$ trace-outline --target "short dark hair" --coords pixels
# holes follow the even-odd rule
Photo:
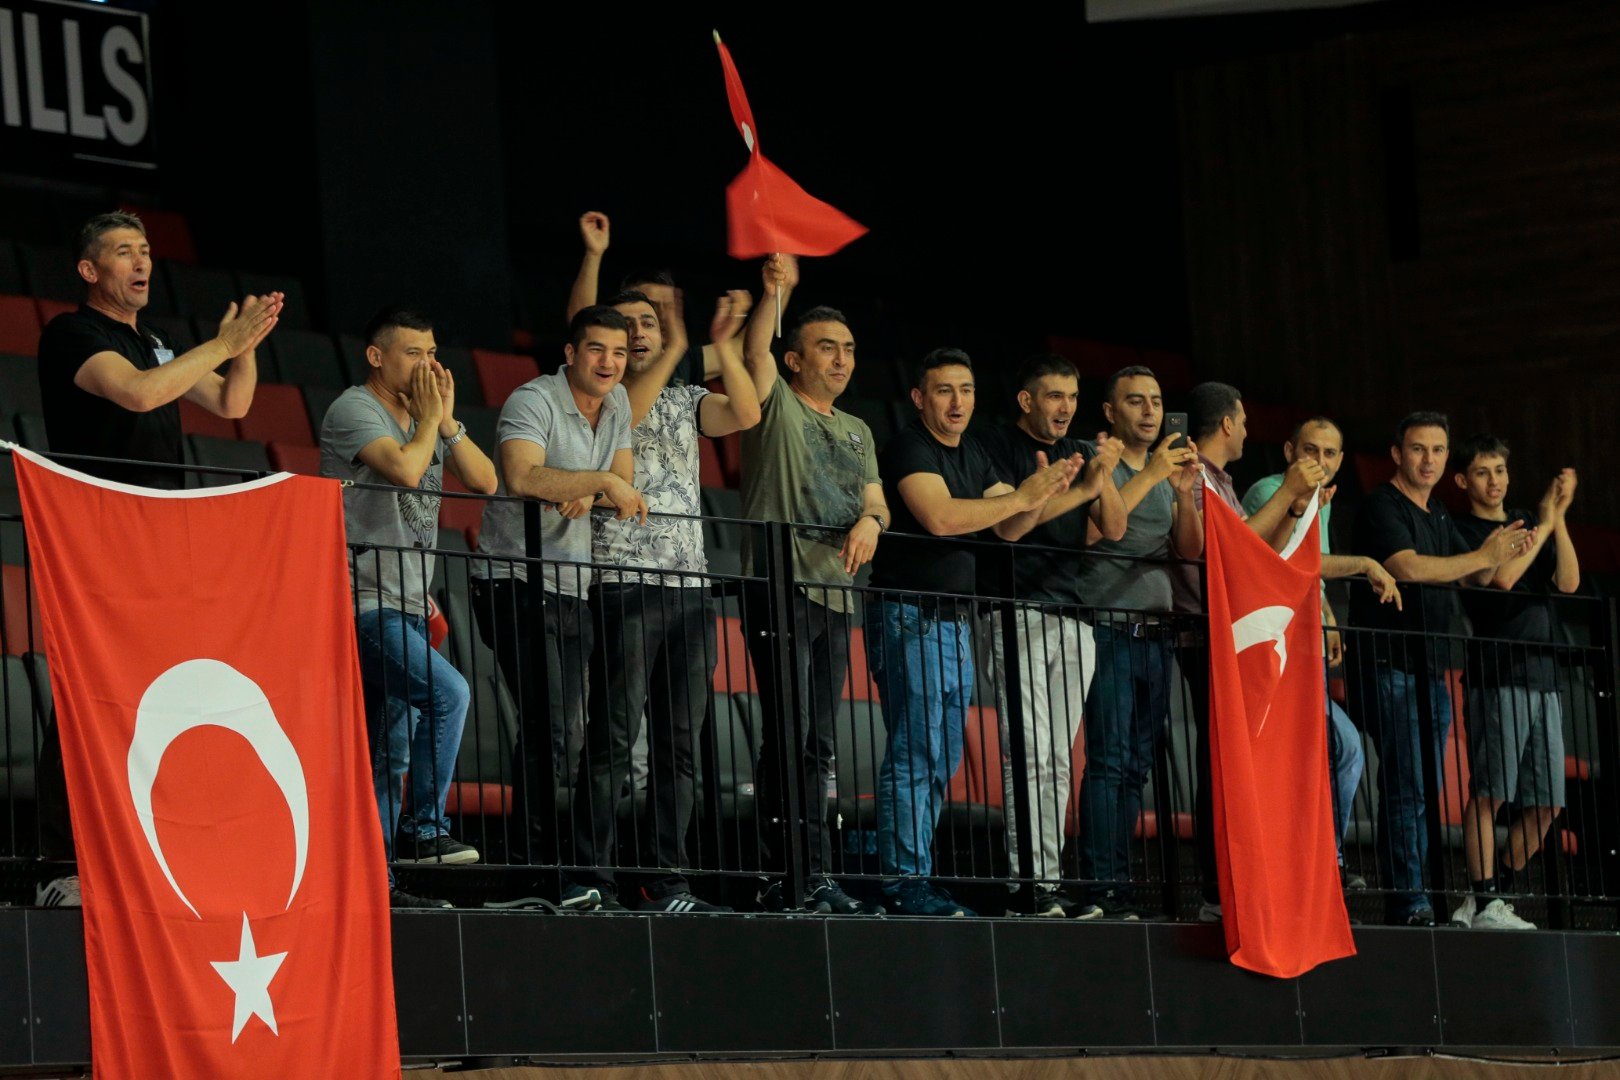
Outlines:
[[[656,304],[643,292],[637,289],[625,288],[605,302],[607,306],[615,308],[623,304],[640,303],[646,303],[656,308]]]
[[[1107,380],[1103,400],[1112,403],[1118,384],[1122,379],[1136,377],[1144,377],[1157,378],[1151,369],[1144,365],[1130,365],[1117,371]]]
[[[419,331],[430,332],[434,329],[432,321],[418,311],[399,305],[393,305],[382,308],[369,321],[364,331],[364,341],[367,346],[382,346],[384,336],[396,329],[407,329]]]
[[[629,333],[629,323],[626,317],[610,306],[598,304],[586,307],[577,312],[570,324],[569,333],[569,343],[576,348],[582,343],[589,328],[598,327]]]
[[[1335,420],[1323,415],[1314,415],[1299,422],[1294,428],[1288,442],[1297,447],[1304,429],[1311,426],[1329,426],[1340,432],[1342,437],[1342,430]]]
[[[1241,399],[1241,392],[1231,385],[1214,381],[1200,383],[1188,392],[1186,403],[1189,421],[1189,432],[1194,440],[1203,440],[1217,430],[1225,419],[1236,417]]]
[[[1020,391],[1029,391],[1040,378],[1051,376],[1073,377],[1078,381],[1079,375],[1075,366],[1069,359],[1052,353],[1039,353],[1027,357],[1021,364],[1017,374],[1017,385]]]
[[[925,355],[919,363],[915,385],[920,389],[925,385],[926,377],[930,371],[947,366],[966,366],[971,372],[973,368],[971,358],[963,349],[952,347],[935,348]]]
[[[76,253],[75,261],[93,258],[99,251],[101,237],[106,233],[117,229],[130,228],[146,235],[144,224],[137,215],[123,211],[113,211],[95,215],[85,222],[78,231],[74,249]]]
[[[848,321],[842,312],[830,306],[820,305],[803,312],[792,324],[784,340],[784,350],[803,355],[802,332],[808,325],[824,322],[834,322],[848,326]]]
[[[1398,447],[1402,446],[1409,430],[1416,427],[1432,426],[1441,428],[1446,434],[1449,441],[1450,433],[1449,419],[1446,413],[1435,411],[1414,411],[1403,417],[1396,429],[1392,445]]]
[[[671,273],[666,269],[643,268],[622,278],[620,284],[620,292],[639,291],[638,286],[655,285],[673,287],[675,282]]]
[[[1450,458],[1455,472],[1465,474],[1476,458],[1483,456],[1500,456],[1506,463],[1510,458],[1511,450],[1507,440],[1488,434],[1480,434],[1471,437],[1460,444]]]

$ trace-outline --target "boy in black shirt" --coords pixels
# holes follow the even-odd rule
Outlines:
[[[933,884],[932,840],[949,781],[960,763],[966,712],[974,687],[970,620],[975,583],[975,555],[972,549],[895,535],[886,538],[873,560],[872,587],[886,592],[866,605],[867,651],[887,721],[889,742],[877,781],[879,848],[888,909],[898,914],[956,916],[973,914]],[[1066,489],[1081,465],[1076,457],[1045,465],[1015,488],[1001,479],[984,448],[964,434],[973,412],[975,388],[970,358],[958,349],[938,349],[923,359],[918,387],[911,392],[920,420],[890,441],[878,469],[900,495],[893,503],[895,534],[958,536],[990,529],[1004,539],[1017,539],[1037,524],[1040,507]]]
[[[1432,720],[1435,763],[1442,762],[1452,707],[1444,672],[1450,661],[1445,640],[1455,603],[1453,592],[1432,586],[1455,582],[1486,585],[1498,568],[1527,547],[1531,540],[1520,521],[1495,528],[1477,548],[1469,546],[1432,490],[1444,472],[1449,450],[1449,421],[1443,413],[1418,411],[1402,419],[1391,449],[1397,476],[1365,497],[1355,527],[1354,550],[1379,562],[1399,581],[1424,586],[1400,609],[1382,605],[1370,589],[1358,589],[1352,597],[1352,624],[1358,629],[1383,630],[1373,648],[1379,663],[1362,667],[1369,698],[1377,703],[1368,720],[1368,734],[1379,753],[1379,817],[1375,848],[1384,888],[1391,889],[1387,916],[1395,924],[1430,926],[1434,923],[1433,907],[1422,889],[1429,834],[1424,820],[1427,784],[1423,773],[1419,693],[1426,694]]]
[[[1505,510],[1509,479],[1509,446],[1499,438],[1479,437],[1462,445],[1455,481],[1468,495],[1471,513],[1456,521],[1466,541],[1479,543],[1501,524],[1515,519],[1538,522],[1529,546],[1497,570],[1490,584],[1505,593],[1469,592],[1463,602],[1474,632],[1464,677],[1469,691],[1470,800],[1464,812],[1465,855],[1474,891],[1452,912],[1451,923],[1481,929],[1533,929],[1533,924],[1516,915],[1511,904],[1497,896],[1498,862],[1495,847],[1495,816],[1504,802],[1517,801],[1522,811],[1510,829],[1503,870],[1520,871],[1540,847],[1548,828],[1564,803],[1564,747],[1556,665],[1552,649],[1557,616],[1550,595],[1572,593],[1579,587],[1579,565],[1564,517],[1578,482],[1574,469],[1563,469],[1546,491],[1535,514]]]

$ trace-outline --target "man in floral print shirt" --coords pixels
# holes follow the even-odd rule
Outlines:
[[[630,290],[608,300],[630,322],[630,355],[625,384],[630,400],[636,482],[654,516],[644,525],[598,514],[593,521],[593,561],[600,567],[591,602],[598,631],[590,668],[589,717],[573,813],[579,862],[596,866],[591,884],[601,892],[605,908],[616,904],[617,801],[631,773],[631,754],[647,712],[650,773],[645,815],[636,828],[635,874],[623,876],[628,904],[644,911],[683,912],[726,910],[694,897],[677,869],[688,864],[683,840],[694,809],[695,754],[716,660],[715,623],[700,521],[699,437],[718,437],[756,425],[760,417],[759,397],[743,362],[740,336],[752,300],[745,290],[719,298],[711,328],[725,392],[715,394],[698,385],[669,385],[671,374],[688,347],[679,301],[656,305],[643,293]]]

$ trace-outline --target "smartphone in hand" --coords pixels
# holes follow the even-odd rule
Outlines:
[[[1165,414],[1164,432],[1172,448],[1177,448],[1186,444],[1188,427],[1188,414],[1181,412],[1173,412]]]

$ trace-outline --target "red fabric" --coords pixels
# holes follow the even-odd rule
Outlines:
[[[1216,850],[1225,937],[1230,959],[1238,966],[1277,977],[1295,977],[1324,962],[1356,953],[1338,875],[1329,774],[1320,601],[1320,552],[1317,515],[1311,513],[1308,533],[1286,562],[1219,499],[1204,499],[1210,647],[1210,729]]]
[[[734,258],[751,259],[777,253],[817,256],[831,255],[867,232],[867,228],[821,200],[814,198],[760,153],[757,128],[741,79],[727,47],[716,35],[731,112],[751,156],[746,168],[727,186],[728,251]]]
[[[368,762],[339,485],[329,480],[289,476],[230,488],[161,495],[94,481],[19,450],[16,467],[63,745],[83,894],[94,1074],[99,1078],[400,1077],[386,880]]]

